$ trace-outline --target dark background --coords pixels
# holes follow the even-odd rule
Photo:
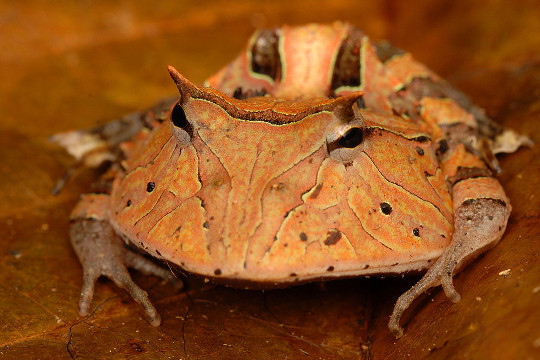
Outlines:
[[[35,358],[240,359],[539,359],[540,353],[540,276],[538,255],[540,250],[540,150],[537,146],[500,158],[504,172],[500,177],[514,208],[508,229],[500,244],[469,266],[454,279],[463,300],[453,305],[437,287],[417,300],[402,320],[406,335],[396,342],[386,326],[394,301],[419,278],[359,279],[310,284],[290,289],[261,292],[229,289],[189,278],[187,292],[160,285],[158,279],[134,274],[135,280],[145,288],[164,319],[161,326],[153,329],[145,319],[141,308],[108,280],[99,281],[91,317],[82,320],[76,313],[83,273],[68,240],[68,215],[80,193],[87,191],[95,173],[83,170],[57,197],[49,192],[72,161],[61,149],[46,142],[49,135],[70,129],[90,127],[152,105],[161,98],[177,94],[165,67],[171,63],[193,82],[200,82],[235,57],[256,27],[346,20],[366,31],[373,39],[385,38],[408,51],[466,93],[500,123],[527,134],[539,144],[538,120],[540,115],[540,9],[536,0],[452,1],[337,1],[137,1],[44,1],[0,1],[0,255],[0,357],[5,358]],[[498,275],[509,268],[508,276]]]

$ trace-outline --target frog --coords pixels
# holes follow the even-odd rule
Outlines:
[[[406,52],[384,41],[373,41],[361,30],[345,22],[278,27],[256,31],[238,56],[198,87],[170,65],[168,69],[180,95],[151,109],[89,131],[74,131],[56,135],[53,140],[65,147],[80,162],[92,167],[107,161],[110,167],[100,178],[98,189],[82,196],[70,215],[70,241],[83,267],[83,281],[78,314],[89,315],[96,280],[104,275],[129,292],[132,298],[143,307],[151,325],[159,326],[162,319],[146,293],[131,278],[128,267],[163,278],[182,288],[182,281],[172,272],[150,260],[148,256],[214,282],[242,288],[266,288],[291,286],[307,282],[376,275],[397,275],[426,272],[414,286],[397,299],[388,327],[398,339],[403,333],[399,318],[418,296],[430,288],[440,285],[453,303],[461,299],[453,284],[453,276],[478,256],[497,244],[504,234],[511,211],[511,203],[496,176],[501,170],[494,154],[514,151],[530,142],[527,137],[498,125],[464,95]]]

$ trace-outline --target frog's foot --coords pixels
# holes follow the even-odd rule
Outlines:
[[[133,252],[124,246],[123,242],[116,234],[108,222],[102,220],[86,219],[74,219],[71,227],[71,241],[83,267],[83,284],[79,306],[79,315],[84,316],[88,315],[93,296],[95,283],[98,278],[103,275],[114,281],[116,285],[127,290],[135,301],[142,305],[153,326],[160,326],[161,319],[148,297],[148,294],[134,283],[127,269],[129,266],[145,274],[154,275],[169,281],[181,288],[183,282],[171,273],[155,264],[141,255]]]
[[[399,325],[399,321],[404,311],[410,306],[414,299],[428,289],[441,284],[446,295],[454,302],[458,302],[460,297],[453,285],[453,275],[467,260],[471,260],[498,242],[504,232],[511,207],[501,200],[481,198],[481,199],[466,200],[455,210],[455,232],[451,243],[437,260],[429,269],[419,282],[406,292],[400,296],[396,303],[388,325],[391,332],[399,339],[403,334],[403,330]]]

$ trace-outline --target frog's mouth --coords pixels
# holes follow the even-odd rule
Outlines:
[[[433,262],[430,258],[426,260],[420,260],[413,263],[399,264],[394,264],[383,266],[361,266],[361,269],[345,271],[335,271],[330,272],[326,271],[321,274],[303,275],[295,274],[283,278],[267,279],[269,280],[259,279],[255,280],[247,278],[232,277],[217,275],[205,275],[196,273],[188,272],[189,274],[194,276],[204,282],[211,282],[215,284],[238,289],[253,290],[278,289],[291,287],[316,282],[321,282],[354,278],[362,277],[363,276],[367,278],[374,276],[382,278],[387,277],[401,276],[405,274],[415,275],[424,273]],[[186,274],[186,270],[179,266],[168,262],[167,267],[179,278],[179,274]],[[272,274],[268,274],[270,278]]]

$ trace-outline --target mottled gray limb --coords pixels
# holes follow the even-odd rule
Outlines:
[[[454,302],[460,301],[460,297],[453,285],[453,275],[469,261],[473,259],[490,247],[494,246],[503,235],[510,212],[510,206],[502,200],[482,198],[465,201],[455,212],[455,232],[451,243],[418,283],[399,297],[396,303],[388,325],[391,332],[398,338],[403,335],[403,330],[399,324],[400,318],[404,312],[418,296],[428,289],[441,284],[446,295]]]
[[[176,284],[181,284],[180,280],[175,279],[173,275],[139,254],[133,252],[125,247],[122,240],[117,236],[110,224],[104,221],[85,219],[76,219],[71,226],[71,242],[83,267],[83,283],[79,307],[79,313],[83,316],[88,315],[94,292],[95,281],[102,275],[107,277],[120,287],[126,289],[135,301],[143,306],[151,324],[158,327],[161,321],[159,314],[149,299],[148,294],[134,283],[126,267],[132,267],[145,273],[158,276],[166,280],[173,280]]]

